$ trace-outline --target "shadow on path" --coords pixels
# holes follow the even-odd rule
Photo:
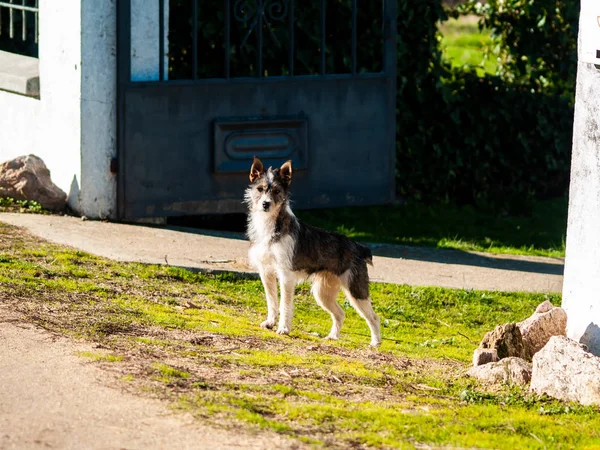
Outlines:
[[[480,253],[474,253],[457,250],[382,244],[367,244],[376,256],[431,262],[443,264],[466,265],[503,270],[554,275],[563,275],[564,263],[562,259],[555,259],[539,257],[531,257],[516,255],[484,255]]]
[[[563,275],[564,267],[564,260],[557,258],[532,257],[516,255],[500,255],[475,253],[457,250],[387,244],[371,243],[362,243],[371,249],[374,255],[384,257],[429,262],[442,264],[465,265],[494,269],[553,275]],[[178,226],[168,226],[167,229],[183,232],[239,240],[247,240],[243,232],[221,231],[191,228]]]

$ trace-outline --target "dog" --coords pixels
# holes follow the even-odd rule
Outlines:
[[[379,317],[373,310],[369,293],[369,282],[367,264],[372,265],[372,254],[370,249],[349,239],[345,236],[303,223],[295,216],[290,207],[290,186],[292,178],[292,162],[287,160],[278,170],[270,167],[266,170],[259,158],[254,157],[249,176],[250,184],[245,192],[244,200],[248,207],[247,236],[250,242],[249,257],[250,264],[258,270],[265,291],[268,311],[267,318],[260,326],[269,329],[274,328],[279,314],[279,321],[276,332],[282,334],[290,334],[293,314],[293,297],[296,283],[308,279],[312,284],[311,292],[320,306],[331,315],[333,323],[327,339],[338,340],[345,314],[336,299],[341,288],[349,302],[367,323],[371,334],[370,346],[379,346],[381,342]],[[281,292],[281,298],[278,312],[278,280]]]

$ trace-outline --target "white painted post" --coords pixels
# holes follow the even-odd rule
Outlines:
[[[563,291],[563,304],[568,316],[567,333],[569,337],[586,345],[593,354],[600,355],[600,64],[600,17],[600,3],[596,0],[582,0],[578,49],[578,66],[574,123],[572,160],[569,203],[565,269]]]
[[[81,0],[81,62],[81,177],[79,191],[79,211],[90,218],[116,218],[116,176],[110,172],[110,160],[117,155],[117,127],[116,118],[117,112],[116,41],[117,37],[116,22],[116,1]],[[159,79],[159,0],[132,0],[131,9],[131,59],[132,81],[154,81]],[[165,80],[168,73],[168,0],[164,0],[164,13],[165,27],[164,44]]]

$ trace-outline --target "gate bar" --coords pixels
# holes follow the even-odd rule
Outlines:
[[[294,0],[290,0],[289,38],[288,59],[289,57],[289,75],[292,76],[294,75]]]
[[[116,0],[117,8],[116,22],[117,36],[117,142],[116,156],[117,160],[124,161],[126,157],[125,138],[125,93],[128,85],[131,81],[131,0]],[[118,216],[121,218],[125,216],[126,194],[124,186],[125,174],[125,165],[121,164],[117,171],[117,204]]]
[[[326,50],[326,27],[325,14],[326,12],[325,7],[326,3],[325,0],[321,0],[321,29],[320,54],[321,52],[320,59],[320,69],[321,75],[325,75],[326,71],[326,60],[325,56]]]
[[[192,50],[192,69],[193,79],[195,80],[197,79],[198,53],[198,0],[193,0],[192,11],[192,35],[193,33],[192,42],[193,47]]]
[[[22,10],[22,40],[25,41],[26,39],[26,15],[25,10]]]
[[[257,36],[258,40],[257,47],[257,77],[262,79],[263,75],[262,57],[263,51],[262,47],[263,45],[263,34],[262,36],[263,20],[262,22],[263,16],[262,11],[259,7],[257,10],[258,11],[257,16],[258,21],[257,28]]]
[[[159,0],[159,80],[164,82],[164,20],[164,0]]]
[[[357,0],[352,0],[352,74],[356,76],[357,70]]]
[[[14,29],[13,22],[14,24],[13,15],[13,8],[9,8],[9,36],[12,40],[14,33]],[[13,1],[14,0],[9,0],[12,5]]]
[[[225,0],[225,63],[224,61],[225,67],[225,78],[230,78],[230,0]]]

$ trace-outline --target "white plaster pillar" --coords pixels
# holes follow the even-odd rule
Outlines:
[[[81,99],[80,110],[81,132],[81,178],[79,182],[79,212],[91,218],[114,218],[116,213],[116,176],[110,172],[110,161],[116,154],[116,34],[116,2],[112,0],[81,0]]]
[[[582,9],[580,17],[580,31],[578,45],[578,64],[570,189],[566,249],[566,258],[563,291],[563,304],[568,316],[567,333],[569,337],[587,345],[592,353],[600,356],[600,104],[600,70],[591,62],[595,55],[595,49],[589,47],[597,45],[600,51],[600,40],[595,39],[596,29],[600,30],[598,15],[586,7]]]
[[[79,212],[91,218],[116,218],[117,210],[117,175],[110,173],[110,160],[117,156],[117,37],[116,22],[117,6],[115,0],[81,0],[81,178],[79,188]],[[131,59],[132,81],[153,81],[159,79],[159,0],[131,0]],[[165,19],[164,54],[165,80],[168,73],[168,8],[169,0],[165,0],[164,21]]]

